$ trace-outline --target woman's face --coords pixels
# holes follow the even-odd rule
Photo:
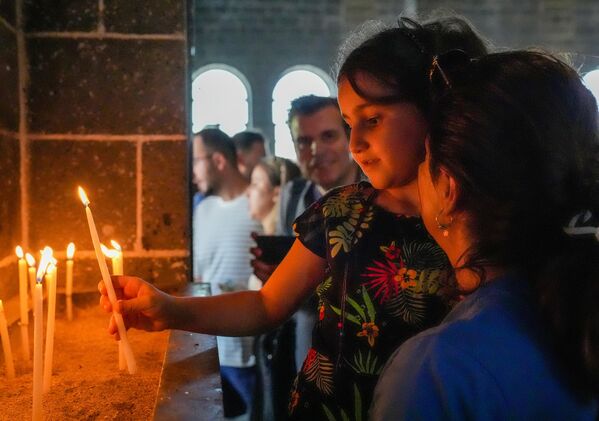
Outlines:
[[[338,99],[343,117],[351,127],[350,150],[354,158],[375,188],[384,190],[401,188],[416,180],[419,163],[424,159],[424,141],[427,131],[425,119],[415,105],[409,103],[381,104],[373,103],[357,94],[347,79],[342,78],[338,86]],[[375,97],[388,95],[388,87],[365,73],[357,73],[356,82],[361,90]]]
[[[276,188],[272,185],[266,172],[262,166],[258,165],[252,170],[250,185],[247,192],[249,203],[249,209],[250,215],[254,220],[262,221],[271,211],[275,205],[278,198],[278,188]]]

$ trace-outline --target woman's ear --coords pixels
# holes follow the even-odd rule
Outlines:
[[[279,202],[280,198],[280,193],[281,187],[279,186],[275,186],[273,189],[273,201],[275,204]]]
[[[441,168],[437,179],[435,185],[439,202],[441,207],[446,215],[451,215],[455,212],[459,195],[459,190],[455,178],[443,168]]]

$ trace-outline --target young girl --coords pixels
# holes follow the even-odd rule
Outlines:
[[[419,183],[424,225],[447,254],[456,272],[458,284],[466,298],[452,310],[440,326],[424,332],[403,344],[389,362],[378,384],[372,407],[373,420],[424,419],[597,420],[599,375],[599,229],[596,218],[599,214],[599,146],[596,102],[572,68],[550,56],[529,52],[512,52],[485,56],[472,62],[455,54],[437,59],[430,70],[444,88],[433,116],[425,163],[420,164]]]
[[[137,278],[123,277],[116,279],[124,298],[116,307],[124,316],[127,326],[150,330],[176,328],[221,335],[247,335],[265,331],[285,321],[315,289],[319,298],[318,321],[314,329],[313,345],[297,378],[290,402],[290,414],[292,419],[364,419],[382,366],[395,348],[404,341],[424,329],[437,324],[448,311],[452,290],[447,274],[448,263],[446,257],[428,235],[418,214],[417,166],[424,157],[424,140],[428,129],[429,105],[429,70],[433,55],[459,47],[475,56],[485,53],[484,44],[466,23],[454,18],[436,21],[422,26],[403,18],[399,26],[382,30],[355,46],[352,38],[342,53],[338,82],[340,108],[351,128],[350,151],[372,184],[362,183],[332,190],[296,220],[297,239],[286,257],[260,291],[244,292],[205,298],[175,298],[161,292]],[[101,285],[103,306],[110,311],[111,306]],[[112,321],[109,332],[117,332]]]

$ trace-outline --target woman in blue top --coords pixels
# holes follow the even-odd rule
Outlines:
[[[530,52],[512,52],[490,55],[471,61],[465,55],[455,51],[432,61],[431,84],[438,89],[425,160],[419,167],[419,184],[424,224],[448,256],[465,299],[437,327],[424,332],[404,343],[388,362],[375,391],[371,412],[373,420],[426,419],[595,420],[598,414],[599,374],[599,230],[596,218],[599,214],[599,150],[596,101],[573,69],[552,56]]]

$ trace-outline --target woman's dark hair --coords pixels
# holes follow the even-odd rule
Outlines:
[[[437,96],[432,113],[429,144],[431,173],[435,179],[442,168],[455,178],[458,189],[457,209],[465,214],[473,245],[464,255],[464,267],[478,270],[485,282],[483,267],[498,267],[523,273],[532,282],[541,311],[550,326],[551,338],[567,372],[584,390],[599,394],[599,243],[597,237],[568,236],[563,229],[575,215],[588,211],[599,217],[599,151],[597,102],[573,69],[555,57],[543,53],[519,51],[488,55],[453,68],[447,75],[452,85]]]
[[[356,93],[375,103],[386,103],[409,102],[415,104],[424,115],[428,116],[430,99],[429,90],[429,73],[434,56],[455,49],[461,49],[474,58],[487,53],[486,44],[467,21],[458,17],[446,17],[421,24],[406,18],[401,18],[395,27],[381,27],[381,22],[368,22],[344,42],[339,51],[337,62],[337,83],[346,78]],[[364,92],[356,82],[357,73],[365,73],[384,84],[388,90],[388,95],[381,97],[373,97]]]
[[[279,186],[300,176],[301,172],[298,166],[292,161],[288,159],[280,157],[270,156],[261,159],[256,166],[262,168],[266,173],[272,186],[274,187]]]

